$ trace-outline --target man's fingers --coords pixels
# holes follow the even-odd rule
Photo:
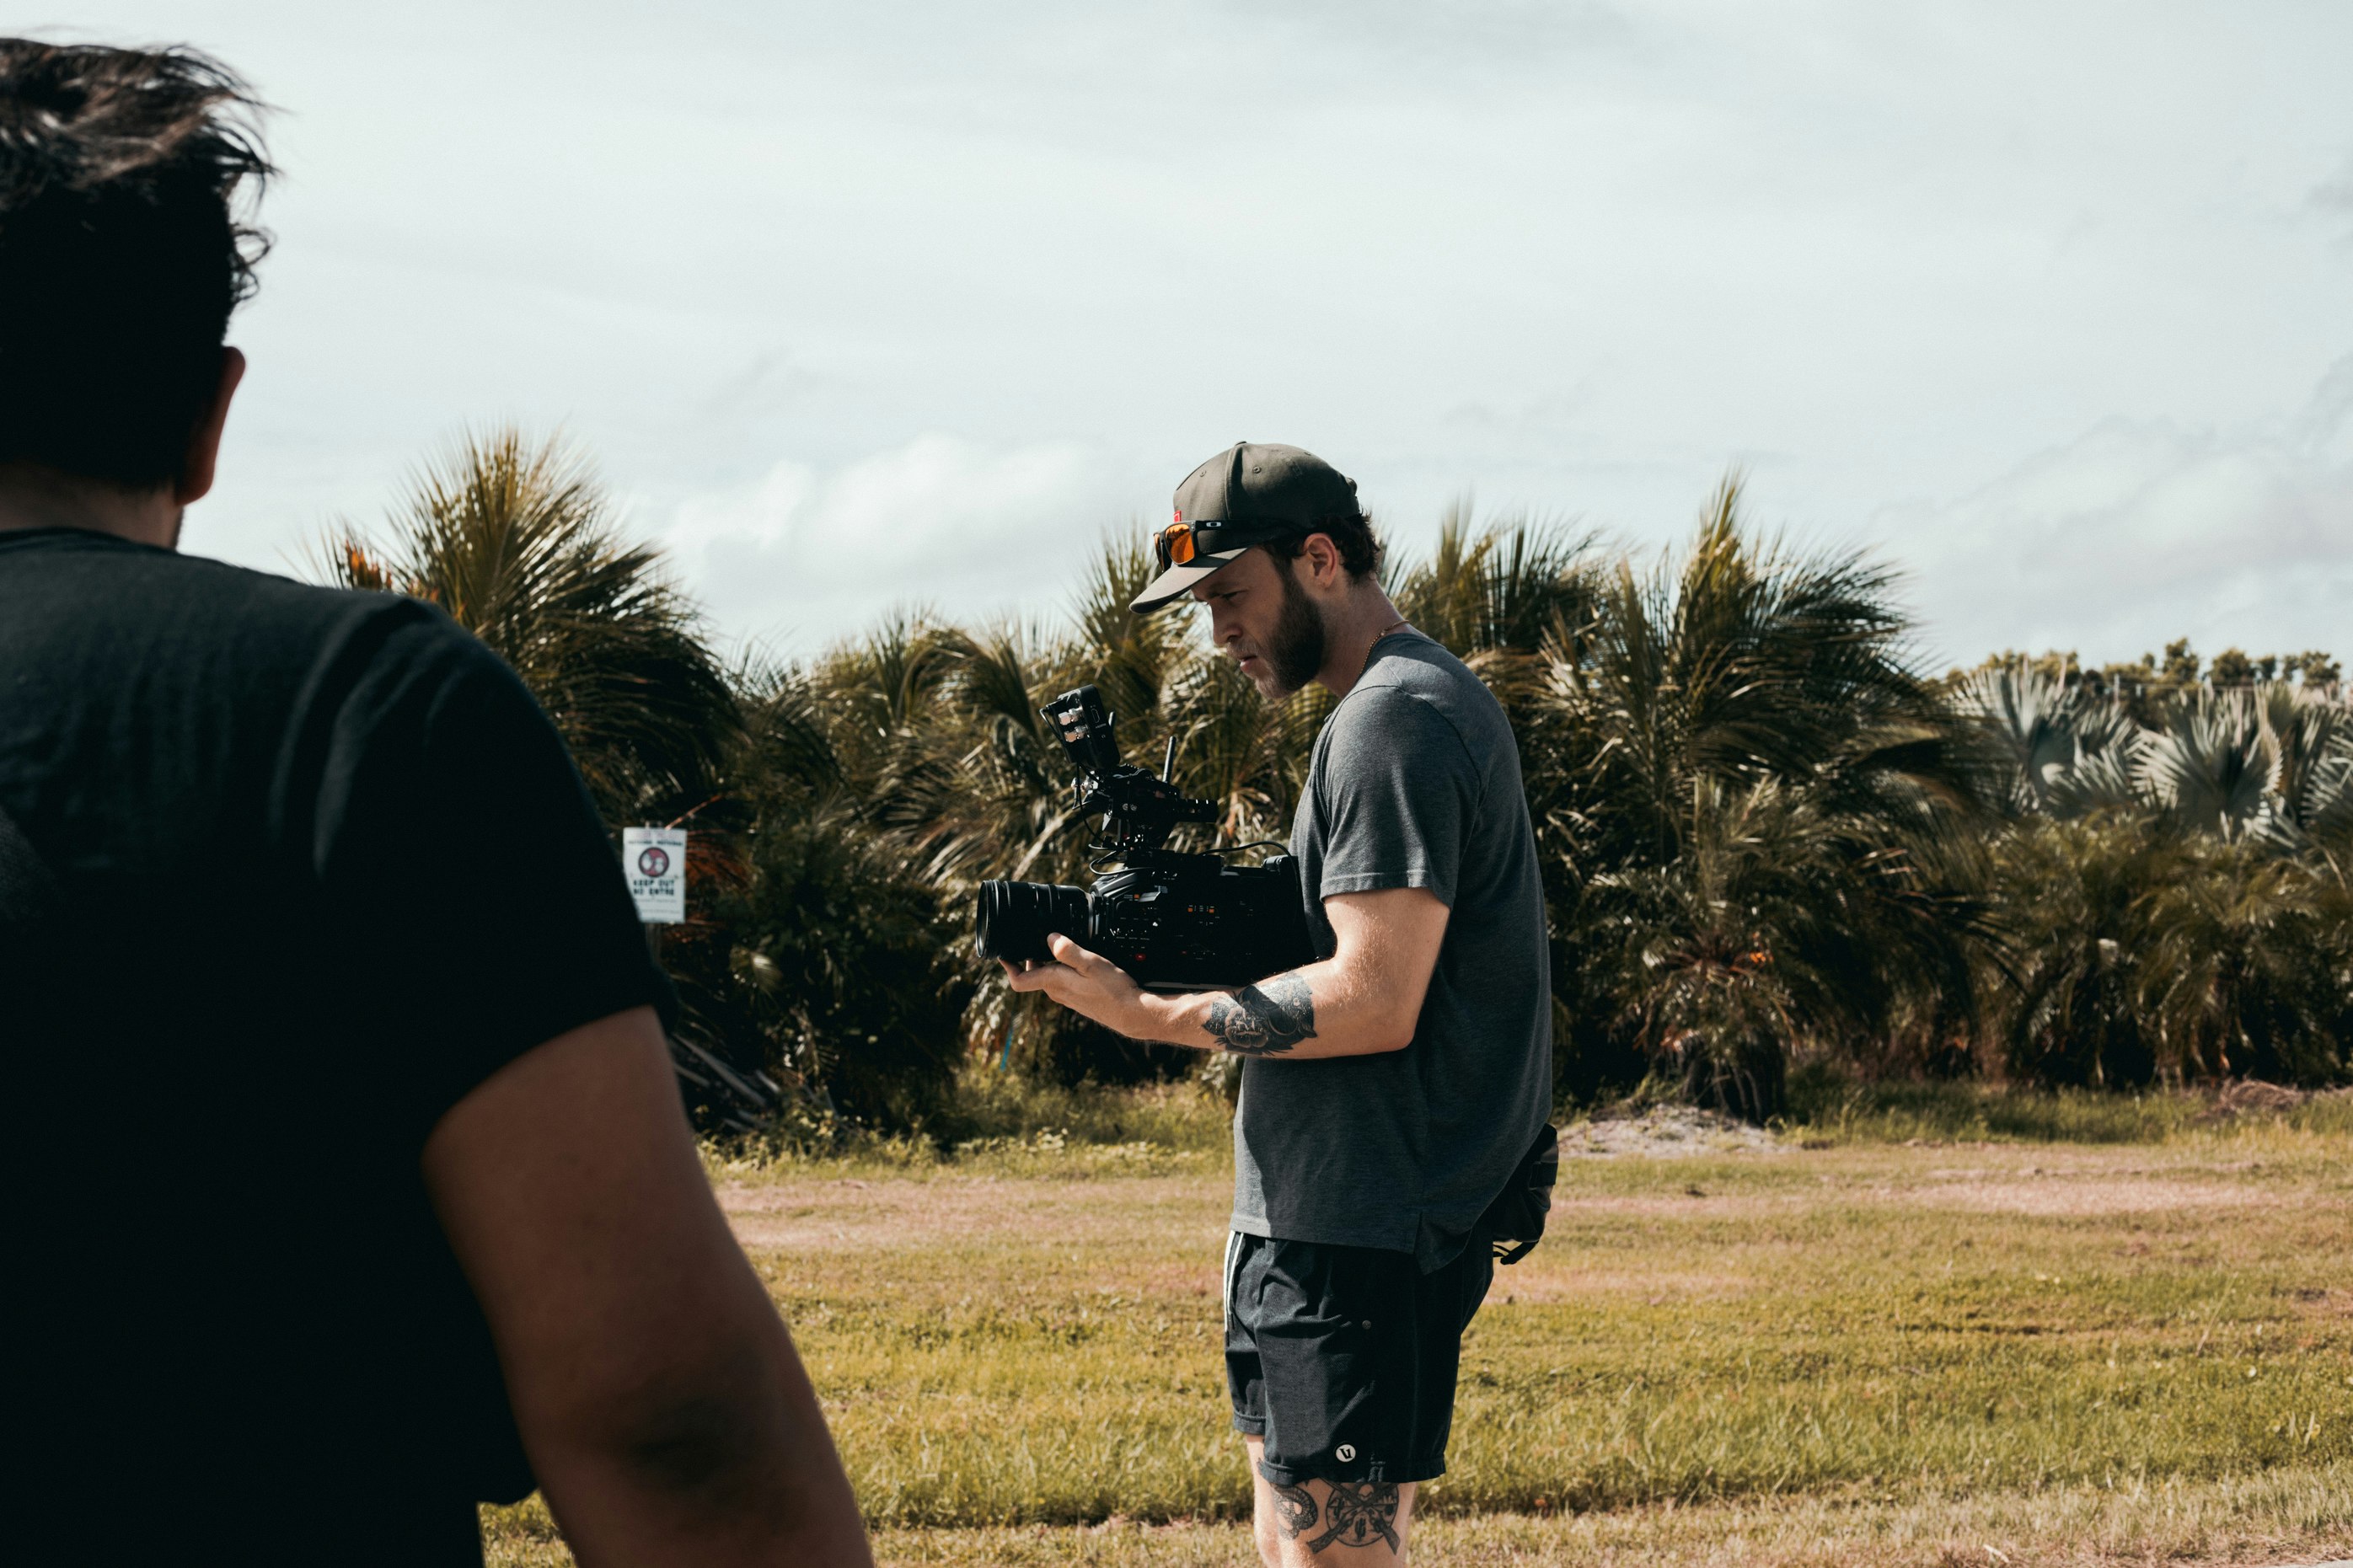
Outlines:
[[[1107,962],[1058,933],[1048,935],[1048,948],[1054,957],[1045,961],[1025,961],[1018,964],[1002,960],[1009,990],[1021,993],[1042,991],[1069,1005],[1068,997],[1056,988],[1059,982],[1066,988],[1077,973],[1093,974]]]

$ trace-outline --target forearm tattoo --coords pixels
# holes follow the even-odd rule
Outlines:
[[[1307,1543],[1310,1552],[1319,1552],[1335,1543],[1353,1547],[1369,1547],[1377,1541],[1384,1542],[1393,1554],[1401,1550],[1399,1538],[1394,1527],[1399,1503],[1399,1489],[1395,1483],[1377,1482],[1352,1483],[1334,1482],[1324,1511],[1327,1528],[1322,1535]]]
[[[1295,1539],[1315,1525],[1320,1516],[1318,1505],[1304,1485],[1275,1485],[1270,1482],[1276,1500],[1277,1527],[1287,1539]]]
[[[1265,1056],[1282,1053],[1315,1036],[1314,999],[1308,982],[1294,974],[1287,974],[1211,998],[1209,1016],[1202,1027],[1228,1053],[1245,1056]]]

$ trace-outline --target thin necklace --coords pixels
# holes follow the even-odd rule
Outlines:
[[[1373,650],[1378,641],[1394,632],[1409,626],[1409,619],[1400,618],[1381,629],[1368,646],[1366,656],[1359,673],[1359,679],[1368,668]]]

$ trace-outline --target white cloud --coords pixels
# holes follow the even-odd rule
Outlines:
[[[572,432],[672,540],[724,629],[808,647],[895,602],[1050,612],[1098,530],[1159,512],[1191,463],[1239,437],[1303,443],[1350,471],[1402,544],[1423,542],[1449,496],[1588,520],[1648,544],[1676,538],[1728,461],[1752,467],[1759,518],[1817,537],[1877,536],[1924,572],[1917,596],[1956,658],[2029,639],[2129,654],[2158,638],[2342,643],[2343,421],[2314,437],[2288,413],[2353,342],[2353,187],[2343,84],[2353,6],[2275,7],[2260,27],[2216,5],[1902,7],[1850,0],[1764,8],[1705,0],[1327,0],[811,6],[697,0],[666,30],[617,0],[417,1],[394,12],[267,0],[76,0],[77,26],[116,37],[189,37],[239,66],[280,105],[264,290],[237,326],[252,360],[221,490],[192,520],[192,538],[231,558],[275,566],[335,513],[364,519],[453,429],[507,420]],[[974,555],[974,541],[1018,545],[1018,567]]]
[[[1050,604],[1084,566],[1104,528],[1125,521],[1114,467],[1098,451],[1076,441],[996,447],[935,432],[830,469],[786,459],[751,485],[689,497],[678,505],[661,536],[685,578],[726,629],[786,651],[807,652],[865,626],[893,607],[926,604],[960,621]]]
[[[2107,420],[1952,503],[1888,510],[1877,521],[1894,553],[1912,567],[1939,652],[1964,662],[1998,648],[2073,647],[2093,660],[2131,658],[2184,635],[2208,654],[2231,645],[2256,652],[2345,647],[2353,638],[2353,354],[2333,367],[2300,411],[2238,427],[2198,427],[2169,420]]]

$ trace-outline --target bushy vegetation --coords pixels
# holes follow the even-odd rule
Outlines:
[[[1518,734],[1550,900],[1559,1083],[1583,1100],[1645,1085],[1760,1121],[1788,1110],[1791,1069],[1820,1062],[1890,1079],[1978,1077],[2104,1089],[2247,1077],[2325,1084],[2353,1070],[2353,721],[2331,657],[2222,655],[2204,668],[2184,643],[2135,664],[2086,671],[2072,655],[2006,656],[1939,680],[1920,667],[1887,570],[1848,553],[1799,551],[1747,528],[1727,482],[1683,552],[1646,563],[1558,529],[1447,518],[1434,552],[1385,567],[1400,611],[1467,660],[1502,700]],[[1041,703],[1084,681],[1103,688],[1134,757],[1172,756],[1180,785],[1218,804],[1220,843],[1282,838],[1328,700],[1317,689],[1269,707],[1181,611],[1139,618],[1124,606],[1152,567],[1140,538],[1110,540],[1062,620],[976,626],[909,612],[807,660],[723,667],[653,551],[628,542],[579,463],[509,432],[472,443],[421,479],[379,543],[349,531],[324,555],[333,579],[434,598],[515,663],[563,728],[610,820],[691,826],[692,920],[662,939],[698,1039],[794,1091],[777,1136],[828,1141],[850,1125],[957,1142],[955,1074],[976,1056],[1039,1084],[1145,1080],[1190,1070],[1190,1053],[1118,1039],[1004,985],[971,952],[969,911],[983,879],[1084,882],[1084,841]]]

